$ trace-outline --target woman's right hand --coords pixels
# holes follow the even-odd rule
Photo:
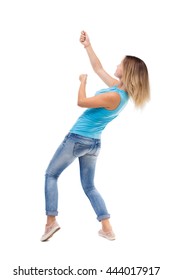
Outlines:
[[[90,41],[88,36],[86,32],[84,31],[82,31],[80,36],[80,40],[81,44],[83,44],[85,48],[89,46],[90,45]]]

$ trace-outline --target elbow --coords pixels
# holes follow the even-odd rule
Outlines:
[[[79,107],[83,107],[82,101],[80,100],[77,101],[77,106]]]
[[[80,103],[76,104],[79,106],[77,107],[85,108],[87,107],[83,104],[78,104]]]
[[[82,100],[78,100],[77,105],[79,107],[84,108],[85,106],[84,107],[84,102]]]

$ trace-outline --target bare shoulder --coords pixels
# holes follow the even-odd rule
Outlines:
[[[109,106],[105,107],[106,109],[110,110],[114,110],[119,106],[121,99],[120,95],[116,92],[113,92],[111,91],[106,93],[107,97],[109,100]]]

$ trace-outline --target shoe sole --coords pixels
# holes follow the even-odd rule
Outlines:
[[[56,227],[58,228],[54,228],[52,231],[51,233],[50,231],[50,233],[46,235],[44,239],[41,239],[42,242],[44,242],[51,238],[59,229],[60,231],[60,227]]]
[[[99,233],[99,236],[111,241],[115,240],[117,238],[114,237],[110,238],[107,236],[103,234]]]

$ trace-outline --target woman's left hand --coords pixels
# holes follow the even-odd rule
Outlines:
[[[81,74],[79,77],[79,80],[82,82],[86,82],[87,80],[87,76],[89,75],[85,74]]]

